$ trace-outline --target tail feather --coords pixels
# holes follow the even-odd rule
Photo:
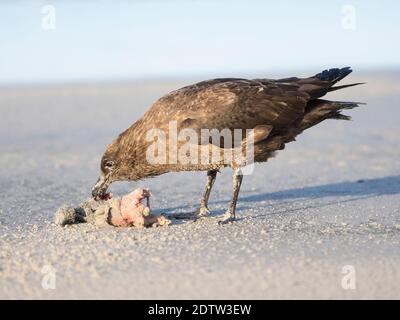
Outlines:
[[[364,83],[351,83],[353,84],[348,84],[339,86],[331,87],[328,89],[328,92],[330,92],[343,89],[346,88],[347,88],[359,85],[366,84]]]
[[[300,131],[307,129],[327,119],[351,120],[351,117],[341,113],[342,110],[348,109],[352,109],[361,105],[363,103],[352,102],[331,101],[320,99],[326,93],[362,84],[364,83],[353,83],[334,87],[334,85],[352,72],[350,67],[343,68],[334,68],[320,72],[313,77],[308,78],[314,86],[310,86],[308,81],[304,86],[300,88],[310,94],[311,100],[307,105],[306,111],[304,116],[298,127]]]
[[[346,67],[344,68],[334,68],[322,71],[322,72],[315,75],[314,77],[320,79],[318,80],[326,81],[330,82],[331,86],[338,82],[344,78],[351,73],[352,73],[352,71],[351,67]]]
[[[299,91],[304,91],[310,95],[311,101],[322,97],[328,93],[334,91],[354,86],[361,84],[362,83],[356,83],[343,85],[334,87],[335,84],[350,74],[352,71],[350,67],[343,68],[334,68],[323,71],[309,78],[299,79],[297,83],[300,84]]]
[[[349,102],[331,101],[318,99],[312,102],[308,107],[308,111],[305,115],[298,128],[302,131],[311,127],[327,119],[347,120],[351,120],[351,117],[341,113],[342,110],[351,109],[358,107],[365,103],[353,102]]]

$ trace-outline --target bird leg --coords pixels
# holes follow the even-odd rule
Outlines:
[[[236,206],[240,189],[242,182],[243,178],[243,174],[240,168],[239,169],[235,169],[233,176],[233,195],[231,203],[229,208],[224,215],[223,219],[219,221],[219,224],[226,224],[234,221],[235,219],[235,214]]]
[[[200,203],[200,207],[197,210],[195,215],[196,219],[197,219],[208,216],[210,212],[208,208],[208,202],[211,191],[212,188],[216,179],[217,174],[218,170],[210,170],[208,171],[207,172],[207,182],[203,196]]]

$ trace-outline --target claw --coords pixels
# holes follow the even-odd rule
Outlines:
[[[205,217],[208,217],[210,213],[210,210],[205,206],[201,206],[196,210],[195,215],[195,220],[198,220]]]
[[[223,219],[218,221],[219,226],[220,225],[223,225],[231,223],[235,221],[235,215],[231,213],[233,212],[227,211],[224,216]]]

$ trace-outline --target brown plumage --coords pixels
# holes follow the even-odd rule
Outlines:
[[[326,70],[310,78],[289,78],[276,80],[266,79],[255,79],[251,80],[234,78],[214,79],[187,86],[172,92],[162,97],[136,122],[109,145],[101,160],[101,175],[92,192],[94,197],[102,197],[106,192],[108,185],[114,181],[128,180],[135,181],[173,171],[208,171],[208,182],[197,216],[207,215],[208,211],[207,205],[210,192],[218,170],[223,167],[230,167],[235,170],[234,177],[234,192],[232,202],[223,222],[228,222],[234,220],[236,203],[242,179],[241,167],[247,163],[237,161],[182,164],[181,162],[173,163],[167,153],[166,163],[150,164],[147,158],[147,151],[154,141],[148,141],[146,136],[150,129],[158,129],[165,133],[166,141],[170,139],[168,129],[171,121],[176,121],[178,133],[183,129],[191,129],[201,137],[203,129],[229,130],[233,135],[234,129],[243,129],[242,144],[246,144],[247,136],[244,130],[252,130],[255,162],[265,162],[278,150],[282,150],[287,142],[293,141],[298,134],[326,119],[338,119],[349,120],[348,116],[341,114],[341,110],[357,107],[358,103],[348,102],[337,102],[319,99],[329,92],[359,84],[353,84],[333,87],[336,83],[352,72],[350,68],[335,69]],[[196,141],[196,147],[210,150],[218,142],[200,139]],[[233,145],[225,146],[221,144],[218,150],[222,152]],[[183,145],[187,141],[178,141],[178,148]]]

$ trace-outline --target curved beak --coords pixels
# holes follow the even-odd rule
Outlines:
[[[110,184],[109,180],[107,179],[105,175],[101,175],[100,177],[92,189],[92,195],[95,200],[97,200],[101,199],[105,196],[107,189]]]

